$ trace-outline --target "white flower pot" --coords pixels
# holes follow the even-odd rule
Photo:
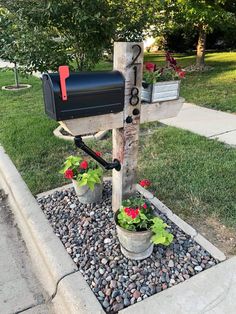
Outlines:
[[[143,101],[150,103],[163,101],[174,100],[179,98],[180,84],[181,80],[177,80],[173,81],[167,81],[150,84],[143,83],[142,91],[142,95],[141,97]]]
[[[94,189],[95,190],[91,190],[87,185],[80,187],[77,182],[76,180],[72,180],[73,186],[80,202],[84,204],[92,203],[96,203],[101,202],[102,198],[103,186],[103,182],[100,184],[95,184]]]

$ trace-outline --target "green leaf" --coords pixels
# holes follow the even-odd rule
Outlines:
[[[162,244],[166,243],[166,238],[163,236],[157,235],[159,234],[154,234],[151,239],[154,244]]]
[[[82,178],[81,180],[77,181],[79,186],[82,186],[80,187],[87,185],[88,181],[87,182],[87,178]]]
[[[87,184],[89,188],[93,191],[95,186],[95,183],[91,181],[88,181]]]

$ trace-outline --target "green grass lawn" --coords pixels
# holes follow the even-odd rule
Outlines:
[[[217,215],[229,224],[234,224],[236,220],[236,150],[228,147],[221,143],[201,137],[185,131],[170,127],[159,127],[158,123],[153,123],[148,125],[155,132],[151,135],[142,136],[140,142],[140,148],[138,173],[139,179],[148,178],[154,183],[152,188],[156,195],[175,211],[185,217],[197,215]],[[20,81],[32,84],[32,89],[16,92],[9,92],[0,90],[0,141],[16,165],[31,190],[35,194],[64,184],[66,182],[58,172],[65,157],[77,150],[72,143],[55,138],[52,132],[58,124],[44,115],[41,84],[40,80],[33,77]],[[90,141],[91,146],[103,152],[106,159],[111,159],[111,136],[106,140],[98,142]],[[0,72],[0,86],[14,83],[12,72]],[[148,129],[145,124],[142,129]]]
[[[187,73],[186,79],[182,80],[181,87],[181,96],[185,98],[187,102],[192,102],[202,106],[219,110],[231,112],[236,112],[236,52],[224,52],[220,53],[206,53],[206,64],[214,68],[210,71],[199,73]],[[185,67],[195,63],[195,56],[184,56],[177,53],[176,57],[180,65]],[[147,54],[144,60],[154,62],[160,65],[163,64],[164,58],[163,54]]]

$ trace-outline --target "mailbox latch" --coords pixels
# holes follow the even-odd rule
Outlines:
[[[75,136],[74,138],[74,142],[77,147],[81,149],[89,155],[99,163],[107,170],[116,169],[114,170],[120,171],[121,169],[121,165],[119,160],[115,159],[111,162],[110,163],[106,162],[103,158],[99,156],[91,149],[84,143],[81,136]]]

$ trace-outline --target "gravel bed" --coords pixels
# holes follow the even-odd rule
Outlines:
[[[111,185],[106,182],[104,191],[103,200],[100,204],[90,204],[86,205],[79,203],[73,188],[61,191],[57,191],[50,195],[36,199],[40,206],[52,226],[55,233],[60,239],[64,245],[67,251],[77,265],[84,278],[100,302],[107,313],[115,313],[123,308],[140,301],[150,296],[186,280],[198,273],[215,265],[219,262],[174,224],[163,215],[159,213],[162,218],[167,222],[174,237],[174,241],[169,247],[159,246],[154,246],[153,254],[145,260],[141,261],[133,261],[124,257],[121,253],[115,227],[111,205]]]

